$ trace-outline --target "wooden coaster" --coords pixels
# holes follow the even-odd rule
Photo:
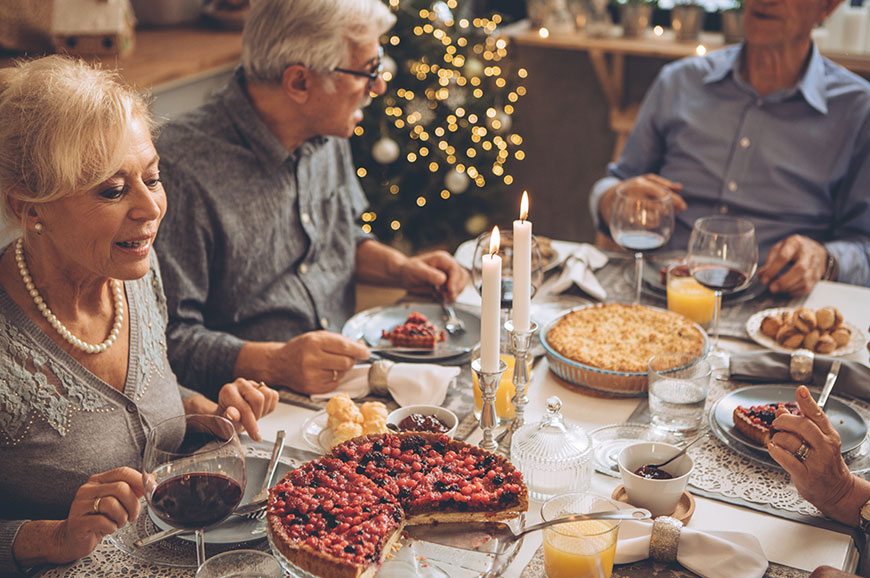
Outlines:
[[[688,491],[684,491],[680,498],[675,511],[670,516],[680,521],[685,525],[689,523],[694,513],[696,504],[694,499]],[[611,498],[617,501],[630,504],[627,494],[623,485],[620,485],[613,490]]]

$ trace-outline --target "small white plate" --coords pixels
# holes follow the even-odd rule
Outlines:
[[[790,353],[796,350],[781,346],[776,340],[765,335],[761,331],[760,326],[763,319],[769,315],[775,315],[783,312],[796,310],[797,308],[792,307],[768,308],[752,315],[746,322],[746,331],[753,340],[760,345],[775,351]],[[844,320],[843,325],[851,331],[851,339],[849,343],[844,346],[840,346],[830,353],[823,354],[829,356],[843,356],[851,354],[861,349],[866,339],[862,331],[856,326]]]
[[[544,272],[550,271],[560,266],[565,260],[579,245],[576,243],[564,241],[551,240],[551,246],[555,253],[552,259],[544,265]],[[472,266],[474,251],[477,239],[475,238],[465,241],[459,245],[454,253],[455,260],[462,266],[470,270]]]
[[[330,452],[333,435],[333,431],[327,426],[328,420],[328,416],[325,409],[317,412],[311,416],[304,422],[302,430],[302,436],[304,440],[312,450],[320,454],[324,454]]]

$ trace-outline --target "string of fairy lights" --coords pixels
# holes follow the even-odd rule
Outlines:
[[[389,6],[397,15],[397,24],[385,39],[384,76],[388,83],[387,92],[377,99],[383,108],[383,116],[356,127],[354,134],[366,143],[369,155],[356,155],[360,179],[376,178],[388,197],[379,203],[370,186],[365,186],[374,207],[362,216],[364,230],[372,233],[380,224],[380,232],[400,233],[414,206],[417,219],[421,217],[419,209],[431,207],[435,201],[449,202],[460,196],[476,196],[476,211],[463,220],[461,235],[475,235],[487,226],[486,209],[514,179],[506,167],[511,160],[524,160],[523,137],[511,131],[516,102],[527,93],[521,81],[529,75],[525,68],[514,69],[508,59],[507,40],[494,34],[502,20],[498,13],[488,18],[454,19],[453,12],[458,6],[457,0],[447,0],[420,7],[412,0],[389,0]]]

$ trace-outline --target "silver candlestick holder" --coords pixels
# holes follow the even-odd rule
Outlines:
[[[511,442],[513,433],[524,425],[524,412],[528,402],[527,389],[530,378],[528,367],[529,352],[532,339],[538,330],[538,325],[531,321],[529,330],[524,332],[516,331],[511,321],[505,322],[505,328],[511,338],[511,346],[515,360],[512,381],[516,392],[511,400],[514,408],[514,418],[500,437],[498,451],[510,459]]]
[[[479,422],[479,426],[483,433],[483,437],[478,446],[489,451],[496,451],[497,445],[493,438],[493,429],[497,422],[497,417],[495,405],[495,397],[502,375],[507,369],[507,363],[499,358],[499,370],[492,372],[482,371],[480,359],[472,360],[471,366],[478,376],[478,386],[481,390],[482,400],[482,407]]]

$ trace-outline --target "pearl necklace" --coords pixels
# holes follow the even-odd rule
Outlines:
[[[92,354],[104,352],[113,345],[121,331],[124,317],[124,297],[121,280],[112,279],[112,289],[114,301],[114,322],[108,337],[101,344],[95,345],[87,343],[72,334],[56,317],[51,311],[36,288],[26,264],[23,248],[23,239],[19,238],[15,246],[15,259],[21,276],[27,290],[42,315],[65,340],[81,351]]]

